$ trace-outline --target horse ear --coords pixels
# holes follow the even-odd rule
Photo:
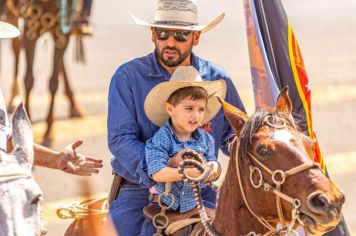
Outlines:
[[[240,132],[244,126],[249,117],[242,111],[228,103],[219,98],[218,98],[223,107],[225,115],[227,118],[229,122],[234,129],[237,135],[239,135]]]
[[[19,164],[25,167],[31,168],[33,164],[34,155],[33,144],[33,138],[30,120],[29,119],[25,110],[22,103],[17,107],[17,108],[13,115],[12,122],[12,138],[14,150],[13,152]]]
[[[275,111],[278,112],[282,112],[290,114],[292,111],[292,103],[288,94],[288,85],[281,90],[281,91],[277,99],[276,105],[275,107]]]

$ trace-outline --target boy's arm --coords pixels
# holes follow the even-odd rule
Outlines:
[[[182,180],[178,172],[178,170],[177,168],[167,167],[163,167],[163,168],[159,170],[159,171],[152,174],[152,179],[156,182],[174,182]]]

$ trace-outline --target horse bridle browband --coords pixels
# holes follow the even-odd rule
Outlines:
[[[256,163],[271,175],[273,183],[276,185],[274,187],[264,180],[261,170],[257,167],[251,164],[249,167],[250,175],[250,181],[252,186],[257,189],[263,186],[265,191],[272,191],[276,196],[276,203],[279,220],[283,227],[283,228],[278,230],[273,226],[265,219],[263,217],[259,216],[253,211],[248,202],[243,188],[239,166],[238,151],[236,154],[236,163],[237,175],[242,196],[245,204],[252,215],[264,226],[270,230],[265,235],[273,234],[274,235],[279,235],[292,232],[292,231],[296,233],[293,229],[297,220],[300,221],[299,216],[300,212],[299,209],[301,205],[300,200],[296,198],[293,198],[284,193],[281,192],[281,187],[287,177],[291,176],[304,171],[311,168],[320,168],[320,165],[311,161],[307,163],[302,164],[287,171],[277,170],[272,171],[266,166],[262,163],[253,155],[247,151],[247,155]],[[293,208],[292,213],[292,219],[289,225],[287,227],[286,221],[284,217],[281,202],[281,198],[286,201],[292,204]],[[278,125],[272,124],[268,119],[265,124],[276,129],[282,129],[287,126],[284,120],[283,125]],[[260,178],[256,183],[254,182],[253,177],[256,172]],[[256,232],[251,232],[247,235],[256,235]]]

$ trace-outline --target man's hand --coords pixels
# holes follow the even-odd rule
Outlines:
[[[58,165],[58,169],[59,169],[67,173],[83,176],[89,176],[93,173],[99,173],[98,169],[103,167],[102,162],[102,160],[92,157],[88,157],[80,154],[76,152],[76,148],[77,148],[82,145],[83,141],[84,140],[78,140],[72,144],[67,146],[64,151],[61,151],[59,155]]]

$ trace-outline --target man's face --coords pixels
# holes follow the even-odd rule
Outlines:
[[[152,32],[152,42],[155,44],[158,55],[158,60],[166,66],[171,67],[176,67],[179,65],[190,65],[190,55],[193,47],[199,43],[200,32],[194,31],[189,31],[172,29],[158,28],[151,28]]]

